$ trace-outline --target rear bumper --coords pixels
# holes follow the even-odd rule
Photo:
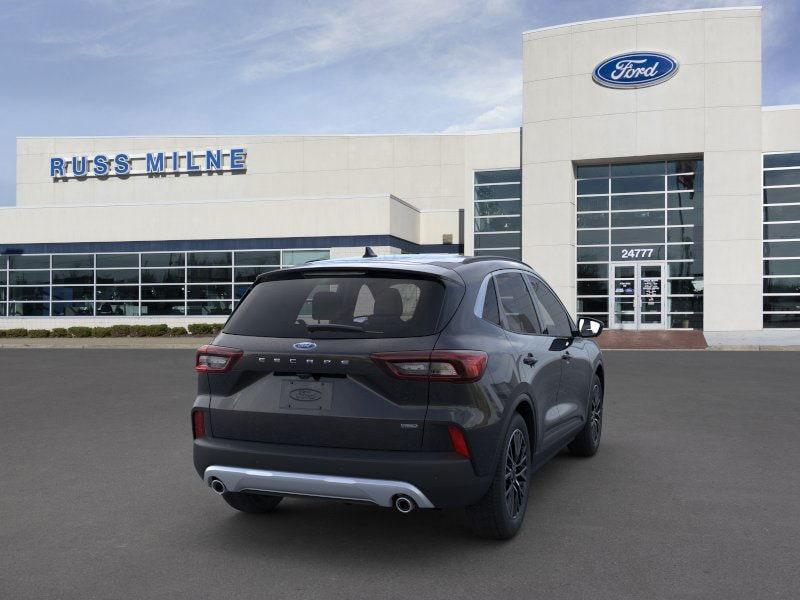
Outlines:
[[[453,452],[424,452],[378,451],[282,445],[211,438],[194,440],[194,464],[199,475],[207,482],[212,475],[222,480],[230,491],[238,491],[246,488],[270,492],[367,501],[386,506],[386,495],[405,494],[414,498],[419,507],[455,508],[474,504],[487,492],[492,476],[476,476],[470,461]],[[233,468],[224,472],[224,467]]]

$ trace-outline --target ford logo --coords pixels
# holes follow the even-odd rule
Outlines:
[[[317,402],[321,400],[322,394],[317,390],[306,388],[301,388],[299,389],[295,389],[289,392],[289,397],[295,401],[306,402]]]
[[[640,88],[658,84],[672,77],[678,71],[678,62],[673,58],[663,53],[647,52],[631,52],[612,57],[599,64],[594,70],[593,78],[596,83],[609,88]]]
[[[299,350],[311,350],[317,347],[316,343],[308,341],[309,342],[300,342],[293,344],[293,348]]]

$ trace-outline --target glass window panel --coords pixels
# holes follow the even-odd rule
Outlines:
[[[50,269],[50,255],[11,255],[9,258],[9,269]]]
[[[4,286],[5,285],[7,280],[6,272],[7,271],[4,270],[0,271],[0,286]]]
[[[667,206],[670,208],[692,208],[699,207],[702,203],[703,194],[699,191],[695,191],[691,192],[673,192],[667,194]]]
[[[481,317],[485,320],[499,326],[502,326],[497,295],[495,285],[492,278],[490,278],[487,283],[483,305],[481,312]]]
[[[97,268],[135,268],[139,266],[139,255],[135,253],[112,254],[97,254]]]
[[[173,253],[143,253],[141,256],[141,266],[144,268],[175,267],[183,267],[185,264],[185,255],[181,252],[177,252]]]
[[[800,242],[794,241],[788,242],[764,242],[764,257],[800,257]]]
[[[684,294],[696,294],[701,293],[703,284],[702,280],[691,280],[687,279],[683,280],[679,279],[680,280],[669,280],[669,293],[681,295]]]
[[[667,259],[671,260],[694,259],[693,246],[689,244],[685,245],[671,245],[667,247]]]
[[[184,298],[184,286],[180,285],[143,285],[141,288],[141,297],[142,301],[161,300],[175,300]]]
[[[581,180],[577,181],[577,195],[602,194],[608,194],[609,189],[608,187],[608,179],[595,179],[591,180]]]
[[[249,265],[256,266],[263,265],[280,266],[280,251],[238,251],[234,253],[234,261],[236,265],[248,266]]]
[[[33,285],[50,284],[50,271],[11,271],[9,274],[9,285]]]
[[[650,229],[611,229],[611,244],[621,244],[656,243],[664,241],[664,228],[654,228]]]
[[[309,261],[327,259],[330,257],[330,250],[283,250],[282,264],[285,266],[291,266],[303,264]]]
[[[525,275],[533,291],[533,296],[540,322],[542,334],[559,337],[572,337],[573,327],[571,320],[560,301],[551,289],[536,277],[529,275]]]
[[[474,244],[476,248],[508,248],[519,247],[521,244],[521,235],[518,233],[490,233],[486,234],[474,235]]]
[[[518,261],[521,260],[521,249],[517,248],[518,249],[506,249],[484,250],[477,249],[473,252],[475,256],[492,256],[503,257]]]
[[[789,167],[800,166],[800,153],[783,153],[781,154],[772,154],[764,155],[763,164],[765,168],[780,167]]]
[[[609,217],[607,212],[601,213],[577,214],[577,228],[591,228],[608,227]]]
[[[702,170],[703,166],[703,160],[677,160],[675,161],[668,161],[666,164],[668,174],[685,173],[697,172]]]
[[[764,239],[800,239],[800,223],[792,223],[788,224],[772,224],[764,225]]]
[[[669,312],[702,312],[702,296],[696,296],[694,297],[669,297]]]
[[[577,230],[577,243],[580,245],[587,245],[608,244],[609,235],[607,228],[602,230]]]
[[[226,266],[231,264],[231,252],[216,251],[218,252],[192,252],[188,253],[188,264],[191,266]]]
[[[579,298],[577,303],[579,312],[608,312],[608,298]]]
[[[630,227],[664,225],[664,221],[665,215],[663,210],[658,211],[617,212],[612,213],[611,220],[612,227]]]
[[[521,170],[517,169],[510,169],[506,170],[484,171],[475,171],[475,184],[486,184],[508,182],[517,182],[521,181]]]
[[[608,264],[582,264],[577,266],[577,278],[608,278]]]
[[[277,269],[273,267],[263,266],[257,266],[255,267],[236,267],[234,270],[234,280],[237,282],[253,282],[258,275]]]
[[[6,308],[7,308],[5,304],[0,304],[0,316],[6,316]]]
[[[52,284],[90,284],[94,283],[94,270],[54,270],[52,273]]]
[[[186,274],[184,268],[174,268],[170,269],[142,269],[141,274],[141,279],[142,283],[184,283]]]
[[[669,320],[669,327],[676,329],[690,329],[688,328],[697,329],[702,329],[703,325],[703,318],[702,314],[686,314],[682,315],[670,315]]]
[[[9,299],[13,301],[36,301],[49,300],[50,296],[50,287],[9,287]]]
[[[667,177],[667,190],[691,190],[695,188],[696,183],[694,174],[684,174],[682,175],[671,175]]]
[[[669,276],[673,277],[690,276],[695,276],[693,262],[674,262],[668,264]]]
[[[2,302],[6,301],[6,288],[4,287],[0,287],[0,302]]]
[[[8,261],[6,255],[0,255],[0,271],[6,270]]]
[[[219,301],[214,302],[192,302],[188,303],[188,315],[229,315],[232,311],[232,306],[231,302]]]
[[[98,269],[96,272],[96,284],[111,284],[119,283],[121,284],[130,283],[139,284],[139,273],[138,269],[125,269],[103,270]]]
[[[8,316],[49,316],[50,312],[50,307],[49,303],[28,302],[12,302],[8,304]]]
[[[235,286],[234,287],[234,299],[239,300],[237,299],[241,299],[241,298],[250,286],[248,285],[237,285]]]
[[[475,200],[486,200],[512,198],[521,198],[521,184],[502,184],[504,185],[499,185],[475,187]]]
[[[52,316],[59,316],[74,317],[77,316],[94,316],[93,302],[54,302],[52,305]]]
[[[82,300],[91,301],[93,298],[93,292],[94,288],[91,286],[54,286],[52,289],[52,297],[54,301],[63,301]]]
[[[188,283],[204,283],[227,282],[232,282],[232,268],[188,268]]]
[[[523,334],[534,334],[539,332],[539,325],[532,299],[521,274],[517,273],[503,273],[495,277],[496,289],[504,324],[510,331]]]
[[[764,261],[764,275],[796,275],[800,276],[800,259],[794,260],[768,260]]]
[[[96,286],[96,299],[109,301],[114,300],[122,301],[127,300],[139,300],[139,290],[138,286]]]
[[[785,185],[796,185],[800,184],[800,169],[793,169],[789,170],[764,171],[764,186]]]
[[[689,242],[693,242],[694,240],[695,231],[693,227],[671,227],[667,229],[667,241],[671,243]]]
[[[489,201],[475,202],[474,205],[475,216],[483,216],[521,214],[521,200],[510,200],[508,201]]]
[[[479,218],[474,220],[474,231],[479,232],[492,232],[517,231],[521,230],[521,217],[492,217],[490,218]]]
[[[183,301],[178,302],[174,301],[169,302],[143,302],[141,305],[141,316],[158,316],[181,315],[185,315],[185,309]]]
[[[763,318],[764,328],[800,328],[800,314],[786,314],[782,315],[778,314],[765,314]]]
[[[664,208],[665,203],[664,194],[635,194],[637,195],[619,196],[611,196],[611,210],[655,209]]]
[[[232,289],[230,285],[190,285],[187,289],[187,298],[190,300],[227,300],[231,299]]]
[[[588,295],[608,295],[608,281],[577,281],[577,293],[579,296]]]
[[[576,251],[577,253],[577,262],[589,262],[608,261],[609,257],[609,252],[607,247],[578,247]]]
[[[765,278],[763,281],[763,291],[766,293],[799,294],[800,294],[800,277],[784,277],[780,278]]]
[[[768,206],[764,208],[764,215],[765,221],[800,221],[800,204],[793,206]]]
[[[644,177],[612,178],[611,183],[611,189],[612,193],[630,193],[639,192],[664,191],[664,178],[659,176],[646,176]]]
[[[54,254],[52,257],[52,268],[73,269],[90,269],[94,267],[94,258],[92,254],[76,255],[62,255]]]
[[[606,163],[602,165],[582,165],[576,167],[576,179],[591,178],[597,178],[599,177],[608,178],[609,174],[609,167]]]
[[[608,210],[609,206],[608,196],[602,197],[586,197],[577,199],[577,212],[586,211]]]
[[[634,163],[624,164],[611,164],[611,177],[620,176],[645,175],[664,175],[665,171],[665,164],[662,160],[657,162]]]
[[[765,296],[763,299],[763,311],[769,311],[794,312],[800,312],[800,295],[795,296]]]
[[[96,303],[96,314],[99,316],[139,316],[139,307],[137,302],[126,302],[104,301]]]
[[[671,210],[667,212],[667,223],[670,225],[695,225],[695,216],[700,212],[695,210]]]
[[[800,203],[800,187],[795,187],[793,188],[788,188],[766,189],[763,191],[764,203],[767,204],[794,203]]]

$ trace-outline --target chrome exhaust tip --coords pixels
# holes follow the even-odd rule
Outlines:
[[[395,497],[394,505],[395,509],[402,514],[407,514],[411,512],[416,508],[416,504],[414,502],[410,497],[403,495],[399,495]]]
[[[225,484],[220,480],[215,478],[211,480],[209,485],[214,492],[220,495],[224,494],[227,490]]]

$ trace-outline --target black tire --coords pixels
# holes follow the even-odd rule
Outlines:
[[[574,456],[590,457],[596,454],[598,450],[600,442],[602,430],[603,395],[603,387],[599,377],[595,374],[589,394],[586,423],[581,431],[567,447]]]
[[[284,498],[280,496],[272,496],[260,494],[242,493],[228,493],[223,494],[223,499],[233,508],[239,511],[252,514],[259,514],[268,513],[274,511],[278,505]]]
[[[512,538],[521,527],[528,501],[531,457],[530,438],[525,421],[519,413],[514,415],[504,438],[502,450],[490,488],[478,504],[468,507],[467,514],[475,533],[482,537],[501,540]]]

